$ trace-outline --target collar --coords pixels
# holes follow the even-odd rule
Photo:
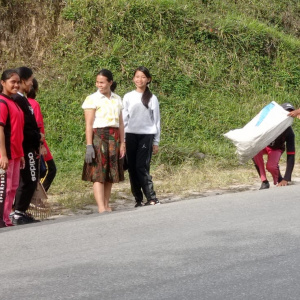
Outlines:
[[[112,92],[111,91],[111,95],[110,98],[108,98],[104,95],[101,93],[100,92],[98,89],[97,92],[100,96],[101,98],[105,98],[110,100],[111,99],[115,99],[116,98],[116,94]]]
[[[13,100],[13,98],[5,94],[1,93],[0,94],[0,95],[7,99],[12,100]]]

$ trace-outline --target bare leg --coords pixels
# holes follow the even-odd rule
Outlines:
[[[110,194],[111,196],[112,183],[108,182],[105,182],[104,187],[104,202],[105,210],[111,212],[112,210],[113,209],[109,206]]]
[[[96,202],[98,206],[98,212],[100,213],[104,213],[102,212],[106,211],[105,206],[105,184],[107,183],[94,182],[93,187],[94,195]]]

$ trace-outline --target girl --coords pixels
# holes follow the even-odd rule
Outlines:
[[[46,174],[41,180],[42,183],[45,190],[45,191],[49,191],[48,190],[55,177],[57,169],[52,155],[46,141],[45,139],[41,148],[41,154],[43,155],[47,170],[46,169]],[[37,80],[33,77],[33,85],[28,94],[27,93],[28,100],[34,111],[35,119],[36,117],[37,124],[40,129],[41,133],[45,134],[45,132],[43,118],[40,107],[39,103],[35,100],[37,91],[38,91],[38,84]]]
[[[116,88],[116,84],[113,80],[112,74],[108,69],[103,69],[97,74],[96,81],[97,92],[87,97],[82,106],[84,110],[86,127],[86,153],[82,179],[93,182],[93,186],[94,196],[98,206],[99,213],[112,210],[108,203],[111,195],[112,184],[124,180],[124,175],[122,166],[119,159],[125,156],[124,130],[124,126],[121,112],[122,108],[121,98],[113,92]]]
[[[2,92],[0,96],[0,168],[7,172],[1,175],[0,176],[0,213],[1,217],[0,222],[0,227],[14,226],[13,225],[9,217],[12,208],[13,202],[19,183],[20,168],[24,168],[24,157],[22,145],[23,139],[24,116],[22,111],[14,101],[11,96],[17,93],[19,88],[20,80],[19,76],[16,71],[11,69],[3,72],[1,79],[1,86]]]
[[[25,168],[20,171],[20,182],[16,193],[15,202],[15,212],[12,221],[14,225],[20,225],[37,222],[33,217],[26,213],[31,201],[31,199],[37,186],[38,170],[37,159],[40,143],[42,143],[44,139],[44,135],[39,130],[34,114],[33,109],[25,96],[30,90],[33,84],[33,73],[31,69],[26,67],[21,67],[17,69],[17,71],[20,78],[20,84],[18,93],[13,96],[14,100],[22,110],[24,114],[24,128],[23,135],[24,133],[23,147],[25,162]]]
[[[144,67],[140,67],[135,70],[133,80],[136,87],[134,91],[127,93],[124,97],[123,102],[124,108],[123,113],[123,117],[125,129],[126,151],[131,188],[132,193],[136,201],[135,207],[143,206],[143,192],[147,200],[146,205],[154,205],[159,203],[153,188],[152,178],[149,173],[150,169],[150,164],[152,153],[155,154],[158,152],[158,146],[160,139],[160,118],[159,103],[157,98],[148,88],[152,78],[148,69]]]

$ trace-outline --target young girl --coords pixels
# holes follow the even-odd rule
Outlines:
[[[16,194],[14,207],[15,211],[12,221],[14,225],[21,225],[36,222],[36,220],[26,212],[29,207],[32,197],[37,186],[38,170],[37,159],[40,143],[44,141],[44,136],[38,128],[33,109],[25,96],[30,90],[33,84],[33,73],[31,69],[26,67],[21,67],[16,69],[20,78],[20,84],[18,93],[13,96],[14,101],[17,103],[24,113],[24,128],[23,135],[24,133],[23,147],[25,162],[25,168],[20,171],[20,182]]]
[[[97,74],[96,81],[97,92],[87,97],[82,106],[84,110],[86,127],[86,153],[82,179],[93,182],[93,186],[94,196],[98,206],[99,213],[112,210],[108,203],[111,195],[112,184],[124,180],[124,175],[122,166],[120,160],[125,155],[124,128],[122,116],[122,105],[121,98],[113,92],[116,88],[116,84],[113,80],[112,74],[108,69],[103,69]]]
[[[6,171],[6,173],[0,175],[0,213],[1,217],[0,222],[0,227],[11,226],[13,225],[9,217],[12,208],[13,202],[19,183],[20,168],[24,168],[24,157],[22,145],[23,139],[24,116],[22,111],[14,101],[11,96],[17,93],[19,88],[20,80],[19,76],[16,71],[11,69],[3,72],[1,79],[1,86],[2,92],[0,96],[0,168]]]
[[[133,79],[136,89],[126,94],[123,99],[123,117],[125,129],[126,151],[131,188],[132,193],[136,201],[135,207],[143,206],[143,192],[147,200],[146,205],[154,205],[159,203],[153,188],[152,178],[149,173],[150,169],[150,164],[152,153],[155,154],[158,152],[158,146],[160,139],[160,118],[159,103],[157,98],[148,88],[152,78],[148,69],[144,67],[140,67],[135,70]]]
[[[47,192],[49,188],[55,177],[56,173],[56,166],[53,157],[47,144],[46,140],[45,139],[43,143],[41,146],[41,153],[43,156],[47,169],[46,174],[41,180],[42,185]],[[39,103],[35,100],[37,91],[38,91],[38,84],[37,80],[33,77],[33,85],[31,89],[27,94],[28,100],[34,111],[35,119],[36,117],[37,124],[40,129],[41,133],[45,134],[45,132],[43,118]]]

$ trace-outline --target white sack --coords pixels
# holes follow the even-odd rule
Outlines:
[[[244,163],[253,157],[273,141],[293,123],[293,118],[286,115],[289,113],[274,101],[273,101],[263,108],[258,115],[257,115],[247,124],[243,128],[239,129],[232,130],[224,134],[225,137],[231,140],[235,144],[236,148],[236,153],[238,154],[240,162]]]

